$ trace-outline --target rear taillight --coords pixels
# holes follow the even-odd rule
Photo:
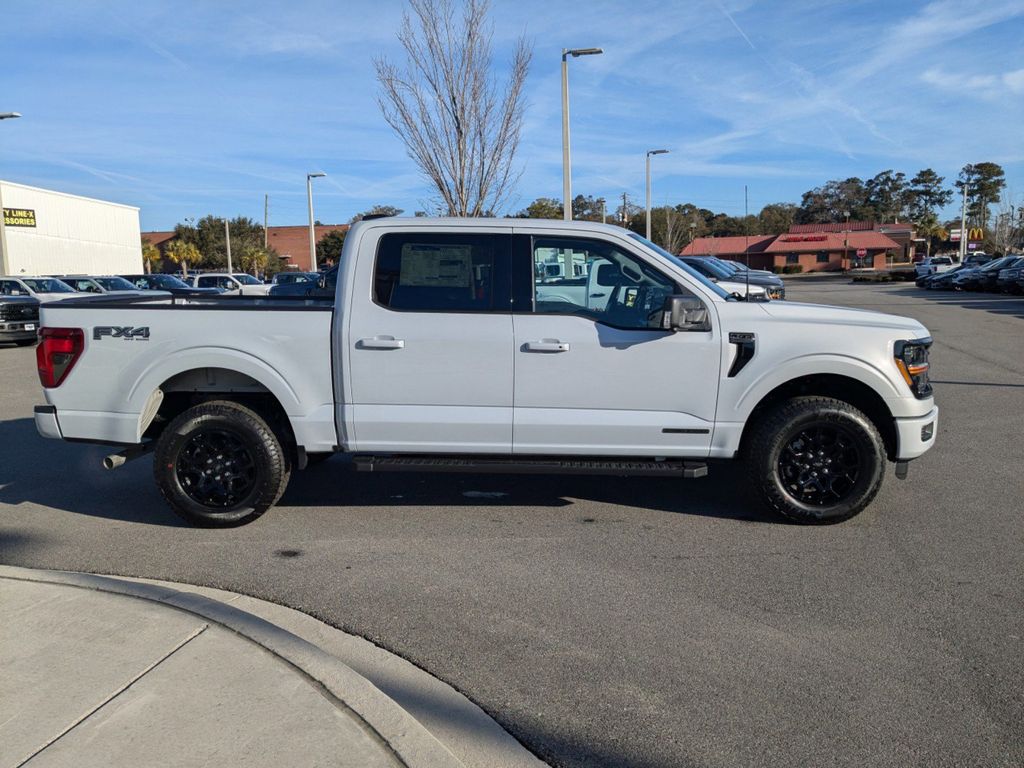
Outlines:
[[[77,328],[55,328],[45,327],[39,330],[40,343],[37,347],[37,366],[40,380],[43,388],[54,388],[59,386],[68,375],[84,349],[84,332]]]

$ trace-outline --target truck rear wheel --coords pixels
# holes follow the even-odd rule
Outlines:
[[[803,523],[835,523],[854,517],[871,502],[880,489],[887,459],[883,441],[877,429],[864,413],[844,401],[822,397],[800,397],[786,401],[764,415],[754,427],[748,444],[747,457],[751,489],[756,497],[774,511],[789,519]]]
[[[162,432],[155,447],[154,474],[160,491],[175,513],[194,525],[205,527],[224,527],[241,525],[256,519],[276,503],[285,490],[290,474],[284,452],[275,433],[263,418],[251,409],[230,401],[211,401],[191,408],[177,416]]]

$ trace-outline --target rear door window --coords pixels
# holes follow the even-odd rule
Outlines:
[[[378,246],[374,277],[373,296],[376,303],[393,310],[419,312],[510,312],[510,262],[511,236],[499,234],[448,234],[409,232],[397,232],[383,235]]]

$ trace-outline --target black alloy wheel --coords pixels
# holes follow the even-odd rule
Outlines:
[[[862,411],[840,399],[814,396],[804,396],[787,400],[766,411],[753,424],[744,448],[750,481],[750,488],[756,498],[773,511],[791,520],[804,523],[834,523],[854,517],[871,502],[880,489],[887,460],[886,448],[877,427]]]
[[[175,469],[178,481],[185,492],[191,499],[205,507],[228,508],[245,499],[255,487],[257,475],[255,461],[251,452],[237,434],[223,429],[211,429],[195,432],[179,453]]]
[[[173,419],[158,437],[154,455],[154,476],[162,495],[176,514],[194,525],[205,527],[238,526],[256,519],[276,503],[285,490],[290,474],[290,466],[278,435],[261,415],[247,407],[233,401],[210,401],[190,408]]]
[[[847,498],[856,487],[857,481],[864,470],[864,457],[858,447],[856,439],[843,427],[828,423],[798,427],[785,443],[779,457],[777,470],[783,487],[796,501],[813,506],[830,506]]]

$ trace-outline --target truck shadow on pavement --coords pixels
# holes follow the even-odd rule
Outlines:
[[[167,526],[186,526],[166,507],[153,482],[149,458],[132,462],[114,471],[102,470],[101,459],[115,449],[109,447],[67,443],[39,437],[32,419],[0,420],[0,442],[5,454],[0,464],[0,507],[6,505],[33,504],[78,514],[117,520]]]
[[[344,456],[337,456],[318,466],[294,473],[279,507],[357,507],[532,507],[566,509],[591,503],[752,522],[781,522],[744,497],[741,467],[727,463],[711,464],[709,477],[691,480],[631,477],[564,475],[477,475],[433,473],[355,473]],[[83,515],[144,524],[179,527],[186,525],[169,510],[153,483],[150,457],[141,458],[111,472],[101,468],[101,460],[112,448],[50,441],[39,438],[32,419],[0,420],[0,443],[8,451],[0,468],[0,505],[33,504]]]
[[[645,509],[671,513],[756,522],[781,523],[747,498],[743,492],[742,468],[728,463],[711,464],[708,477],[693,480],[656,478],[603,476],[412,473],[356,473],[349,467],[347,457],[337,456],[323,464],[295,474],[279,505],[292,507],[367,506],[463,507],[492,508],[522,507],[559,508],[585,507],[588,503]]]

